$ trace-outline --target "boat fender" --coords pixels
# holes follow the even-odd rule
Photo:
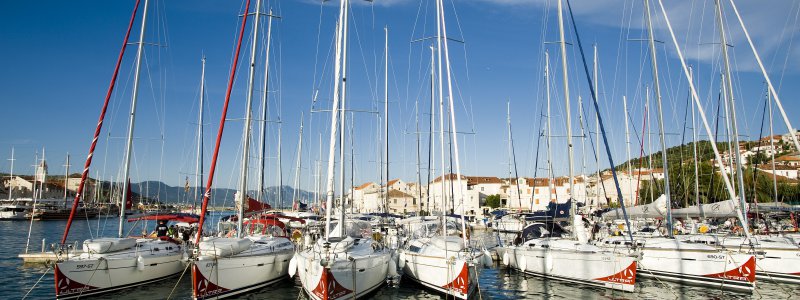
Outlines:
[[[405,253],[400,253],[398,259],[399,268],[404,268],[405,266]]]
[[[502,261],[503,265],[509,266],[510,260],[508,252],[505,252],[503,255]]]
[[[517,267],[521,270],[526,270],[526,258],[524,255],[518,259],[518,265]]]
[[[397,268],[397,264],[395,259],[393,258],[389,260],[388,269],[388,273],[390,277],[394,277],[398,276]]]
[[[144,260],[142,256],[141,255],[137,257],[137,270],[142,271],[144,271],[145,267]]]
[[[483,256],[482,258],[484,267],[491,267],[493,264],[492,256],[490,252],[488,250],[484,249],[483,252]]]
[[[288,267],[289,277],[292,278],[296,274],[297,270],[297,262],[295,257],[292,257],[292,258],[289,263],[289,269]]]

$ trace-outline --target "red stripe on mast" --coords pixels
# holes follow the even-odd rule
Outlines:
[[[64,233],[61,240],[61,244],[65,244],[68,236],[68,234],[78,206],[88,174],[99,135],[101,131],[105,115],[108,107],[109,101],[113,91],[127,44],[140,2],[140,0],[137,0],[131,16],[128,28],[126,32],[111,81],[105,99],[103,107],[101,111],[94,136],[89,151],[82,174],[80,183],[77,189],[76,195],[73,203]]]
[[[203,198],[197,235],[196,237],[195,244],[199,244],[201,236],[208,203],[210,197],[220,145],[223,132],[229,103],[233,84],[239,59],[239,56],[244,33],[249,13],[250,0],[247,0],[245,12],[242,24],[240,31],[233,63],[231,70],[222,113],[220,121],[219,129],[216,141],[215,148],[210,169],[205,192]]]

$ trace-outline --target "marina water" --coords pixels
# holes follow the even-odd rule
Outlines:
[[[763,280],[758,280],[756,290],[751,294],[727,292],[711,288],[686,286],[649,279],[638,279],[635,293],[628,293],[549,280],[519,273],[496,263],[492,268],[482,269],[479,280],[480,293],[475,299],[795,299],[800,293],[800,286],[774,283]],[[17,255],[25,251],[30,221],[1,221],[0,226],[1,241],[0,254],[0,299],[21,299],[27,295],[27,299],[51,299],[55,298],[52,269],[42,265],[24,265]],[[177,277],[157,283],[104,295],[101,299],[185,299],[191,299],[191,275],[187,269],[176,286]],[[68,241],[74,242],[93,237],[116,235],[118,218],[101,218],[90,220],[75,219]],[[47,246],[60,240],[66,221],[34,221],[31,228],[29,252],[41,252],[43,238]],[[275,285],[232,299],[305,299],[299,280],[286,279]],[[398,288],[384,287],[372,295],[372,299],[437,299],[444,298],[404,279]],[[497,239],[488,231],[475,234],[488,245]],[[207,222],[215,225],[221,215],[214,212]],[[143,227],[139,223],[130,235],[140,234]],[[148,223],[146,229],[153,231],[155,223]]]

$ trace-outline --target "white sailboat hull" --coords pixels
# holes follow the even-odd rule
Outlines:
[[[751,255],[719,251],[710,246],[694,244],[686,244],[674,239],[664,238],[650,238],[637,241],[637,244],[643,242],[642,246],[638,248],[641,252],[638,274],[644,277],[649,277],[687,284],[713,287],[727,290],[746,291],[752,291],[755,286],[756,259]],[[628,249],[621,243],[614,243],[613,241],[623,242],[624,238],[608,238],[601,244],[605,247],[618,247],[614,249],[625,253]],[[612,241],[610,244],[605,241]]]
[[[289,262],[295,252],[292,244],[287,238],[266,238],[251,244],[248,248],[233,255],[222,256],[208,255],[200,255],[192,266],[192,286],[194,299],[221,299],[264,287],[287,278]]]
[[[296,254],[294,258],[297,265],[297,273],[300,278],[304,290],[311,299],[318,300],[350,299],[362,297],[379,288],[386,280],[391,257],[391,252],[383,250],[373,250],[370,239],[356,239],[356,244],[346,251],[338,251],[332,250],[329,254],[329,260],[326,267],[321,265],[321,257],[326,256],[316,247]]]
[[[458,258],[453,260],[443,257],[422,255],[406,252],[399,255],[403,265],[403,273],[406,277],[431,289],[458,299],[466,299],[476,291],[477,281],[477,276],[475,264],[467,260]]]
[[[527,242],[519,246],[504,246],[503,263],[515,269],[532,275],[565,281],[625,291],[632,292],[635,286],[636,271],[637,263],[634,257],[618,254],[608,251],[585,251],[574,249],[530,246]],[[576,241],[568,241],[575,245]]]
[[[754,255],[756,260],[756,278],[762,280],[789,283],[800,283],[800,246],[794,245],[786,239],[764,236],[754,236],[757,242],[751,247],[743,237],[721,237],[710,235],[691,235],[682,238],[699,243],[704,243],[715,246],[722,249],[734,251],[740,253]]]
[[[89,296],[150,283],[174,275],[183,271],[186,265],[183,246],[169,242],[156,240],[140,240],[137,246],[128,249],[100,254],[92,253],[84,253],[55,264],[56,299],[66,299]]]

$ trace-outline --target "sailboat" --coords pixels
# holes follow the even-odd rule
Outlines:
[[[501,246],[503,264],[526,273],[547,278],[625,291],[633,291],[635,286],[637,262],[635,256],[606,250],[588,243],[586,232],[581,216],[576,214],[576,205],[572,199],[570,210],[572,233],[568,233],[552,220],[545,220],[527,225],[512,245]],[[562,1],[558,1],[558,14],[560,37],[560,45],[564,88],[567,134],[570,193],[574,193],[572,167],[572,137],[569,92],[567,70]],[[549,86],[549,57],[546,52],[545,76]]]
[[[800,283],[800,245],[784,238],[757,235],[751,236],[744,224],[745,236],[692,235],[681,238],[685,241],[704,244],[715,247],[723,251],[730,251],[744,255],[754,255],[757,268],[752,270],[758,279],[789,283]],[[731,77],[731,70],[727,46],[721,47],[724,74],[723,79],[723,85],[725,103],[730,114],[730,120],[728,124],[732,133],[730,144],[739,145],[735,102],[734,97],[733,81]],[[736,162],[735,168],[739,186],[739,198],[730,200],[723,203],[723,208],[731,204],[742,206],[743,211],[747,211],[744,187],[742,159],[741,155],[732,155]],[[727,36],[722,14],[723,10],[720,0],[715,0],[715,14],[719,32],[721,45],[727,45]],[[705,207],[702,211],[708,217],[709,209]],[[738,15],[735,4],[731,2],[732,7]],[[712,206],[710,212],[716,212],[716,207]],[[746,30],[742,22],[742,28]],[[735,153],[739,153],[738,148]]]
[[[372,231],[368,222],[346,218],[343,160],[345,143],[344,135],[347,67],[347,57],[348,25],[350,4],[348,0],[341,0],[336,31],[333,98],[331,125],[327,169],[327,185],[325,229],[323,235],[304,250],[296,252],[290,264],[290,276],[297,274],[302,284],[303,289],[313,300],[353,299],[363,297],[380,287],[386,279],[393,261],[391,251],[378,242],[372,239]],[[342,185],[338,220],[334,223],[333,219],[334,205],[334,169],[337,134],[339,139],[340,181]]]
[[[399,264],[406,278],[419,283],[429,289],[444,294],[448,298],[466,299],[477,292],[477,282],[479,263],[483,257],[483,253],[471,246],[465,227],[463,203],[461,204],[460,223],[444,216],[448,213],[445,186],[458,186],[456,195],[450,195],[454,206],[457,200],[463,200],[462,188],[466,182],[466,178],[461,175],[458,154],[458,138],[453,136],[452,141],[456,174],[445,174],[444,162],[445,128],[444,84],[446,76],[450,129],[454,133],[456,128],[453,99],[451,75],[443,0],[437,0],[436,5],[437,33],[435,49],[431,46],[431,95],[433,104],[437,92],[434,87],[438,77],[439,122],[441,165],[442,163],[440,182],[442,189],[440,217],[436,218],[429,217],[406,221],[406,232],[411,233],[406,243],[399,251]],[[454,211],[457,207],[449,207]],[[442,69],[443,62],[446,67]],[[438,66],[438,76],[436,70]]]
[[[666,236],[645,238],[634,241],[624,241],[618,237],[607,238],[597,243],[605,248],[623,252],[627,251],[621,245],[630,244],[642,253],[639,263],[640,275],[665,280],[696,285],[709,286],[728,290],[753,291],[755,283],[756,260],[752,254],[722,251],[703,243],[694,243],[674,236],[670,193],[669,174],[664,137],[664,126],[659,79],[649,0],[644,0],[644,8],[648,33],[648,43],[652,67],[653,87],[657,103],[662,159],[664,171],[664,194],[655,203],[663,208],[663,217],[666,222]],[[743,218],[741,207],[737,204],[733,206],[744,228],[748,227]],[[733,191],[727,177],[723,176],[732,200]],[[710,138],[717,160],[720,158],[712,136]],[[701,110],[701,116],[706,120]]]
[[[244,137],[240,183],[236,198],[238,209],[235,236],[205,238],[198,243],[197,255],[192,266],[192,286],[194,299],[218,299],[240,294],[263,287],[284,279],[288,273],[289,261],[294,253],[294,245],[286,236],[285,225],[274,217],[254,218],[245,221],[246,206],[252,201],[247,194],[247,183],[251,120],[257,50],[262,0],[256,0],[255,18],[253,24],[253,32],[245,113]],[[271,30],[271,21],[272,15],[270,11],[268,22],[268,40]],[[269,59],[269,42],[267,42],[267,59]],[[204,200],[203,208],[205,213],[206,201]],[[242,27],[246,27],[246,16]],[[246,8],[249,12],[250,0]],[[240,34],[240,42],[243,35],[243,30]],[[268,71],[268,64],[265,73]]]
[[[120,215],[118,236],[90,239],[83,242],[83,253],[71,252],[65,254],[63,249],[59,251],[59,261],[55,264],[54,271],[56,298],[63,299],[83,297],[163,280],[184,270],[186,252],[182,245],[166,239],[133,238],[124,236],[125,205],[120,205]],[[90,149],[77,193],[61,243],[65,244],[71,223],[75,217],[82,191],[86,180],[99,133],[100,133],[105,113],[115,82],[140,1],[137,1],[132,15],[122,48]],[[127,144],[124,165],[124,177],[128,178],[132,145],[137,95],[138,91],[143,42],[147,18],[148,0],[145,0],[137,53]],[[127,189],[123,191],[123,200],[130,193]]]

